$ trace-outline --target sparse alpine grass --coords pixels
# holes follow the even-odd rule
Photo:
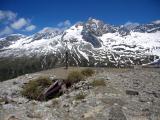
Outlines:
[[[71,71],[68,75],[66,80],[65,80],[67,88],[68,87],[69,87],[73,84],[83,80],[85,80],[86,77],[88,77],[92,76],[95,72],[94,70],[90,68],[87,68],[80,71],[78,70]]]
[[[82,80],[84,80],[84,78],[83,74],[79,71],[72,71],[68,74],[67,79],[67,81],[71,83],[72,84],[76,83]]]
[[[38,99],[38,98],[44,90],[46,88],[50,86],[52,82],[50,82],[52,81],[48,79],[50,78],[44,77],[39,77],[39,78],[29,81],[25,86],[24,84],[22,91],[21,92],[22,96],[24,96],[28,98],[29,99],[39,100]]]
[[[81,92],[75,96],[75,100],[80,100],[85,99],[86,95],[82,92]]]
[[[30,81],[25,85],[24,85],[22,90],[21,92],[22,96],[24,96],[29,99],[40,100],[42,96],[41,96],[45,89],[49,87],[52,83],[52,81],[47,77],[40,77],[38,78]],[[75,70],[70,72],[69,73],[67,77],[64,81],[64,85],[65,83],[67,88],[74,84],[79,82],[80,81],[85,80],[85,77],[93,76],[94,72],[92,69],[88,68],[81,71],[79,70]],[[83,95],[79,95],[79,96],[81,99]],[[96,81],[96,83],[92,83],[93,85],[97,83]],[[99,82],[98,84],[100,84]],[[59,95],[58,96],[59,98]]]
[[[93,75],[95,73],[93,69],[89,68],[87,68],[81,71],[81,72],[84,76],[89,77]]]

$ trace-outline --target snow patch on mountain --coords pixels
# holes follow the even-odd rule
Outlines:
[[[0,44],[0,58],[13,56],[11,57],[34,56],[46,56],[50,54],[54,55],[63,60],[65,56],[65,51],[69,50],[70,55],[70,59],[72,59],[77,64],[84,62],[85,63],[109,65],[110,64],[118,65],[119,63],[126,64],[124,63],[130,64],[134,64],[134,60],[139,59],[143,61],[152,55],[155,56],[160,56],[160,35],[159,24],[154,24],[154,23],[143,25],[130,25],[117,26],[106,24],[102,21],[90,18],[87,22],[83,23],[78,23],[63,31],[56,29],[48,27],[30,36],[23,36],[17,35],[16,37],[12,36],[1,39]]]
[[[123,37],[120,35],[116,33],[110,33],[104,34],[100,37],[99,37],[103,42],[104,46],[113,50],[115,47],[116,45],[119,48],[123,48],[123,49],[135,51],[140,49],[141,48],[145,49],[146,51],[146,53],[150,54],[154,54],[160,56],[160,31],[153,33],[143,33],[135,32],[131,32],[131,34],[124,37]]]

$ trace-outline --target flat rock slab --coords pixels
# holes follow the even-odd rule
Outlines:
[[[113,105],[109,113],[108,120],[127,120],[125,115],[124,114],[122,110],[122,107],[118,105],[114,105],[114,107]]]

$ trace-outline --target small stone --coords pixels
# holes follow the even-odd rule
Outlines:
[[[151,104],[151,102],[147,102],[147,104]]]
[[[104,108],[105,107],[100,105],[95,107],[94,107],[88,111],[84,114],[82,116],[84,119],[93,118],[94,115],[100,113]]]
[[[79,102],[80,101],[73,100],[72,102],[73,106],[77,106],[77,105]]]
[[[21,120],[17,118],[13,115],[9,117],[8,120]]]
[[[160,98],[160,93],[157,93],[153,91],[152,93],[154,97],[159,98]]]
[[[69,107],[69,104],[66,103],[62,106],[65,107]]]
[[[100,93],[95,96],[98,98],[103,98],[103,94]]]
[[[87,100],[86,99],[82,99],[81,102],[85,103]]]
[[[70,112],[69,108],[68,110],[67,108],[66,112]]]
[[[118,105],[118,103],[114,103],[114,105]]]
[[[14,82],[13,80],[13,85],[15,85],[19,83],[15,81]]]
[[[5,104],[5,100],[2,98],[0,98],[0,102],[1,106],[3,104]]]
[[[121,107],[126,110],[127,110],[127,107],[123,107],[125,106]]]
[[[139,92],[132,90],[126,90],[126,94],[129,95],[139,95]]]
[[[41,113],[36,113],[32,111],[31,113],[31,111],[27,111],[26,113],[27,117],[32,118],[32,119],[35,118],[40,118],[43,117],[39,114]]]
[[[25,77],[29,79],[30,79],[34,78],[28,74],[25,74]]]
[[[54,75],[55,76],[50,76],[49,78],[50,80],[54,80],[56,76]]]

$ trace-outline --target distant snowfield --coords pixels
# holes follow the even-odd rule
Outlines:
[[[99,37],[103,42],[104,45],[111,49],[113,48],[113,45],[117,45],[119,48],[122,43],[123,44],[131,46],[136,46],[134,45],[145,48],[146,49],[147,49],[149,50],[145,53],[152,54],[160,56],[160,31],[157,32],[153,33],[143,33],[135,32],[131,32],[131,35],[128,35],[123,37],[117,33],[108,33],[101,36],[103,37]],[[138,48],[135,48],[133,49],[125,47],[125,49],[130,50],[138,50]],[[124,46],[122,46],[120,47],[124,48]]]
[[[47,39],[43,39],[32,41],[33,40],[32,37],[26,37],[19,40],[18,40],[9,46],[3,49],[6,49],[13,50],[13,52],[18,49],[20,50],[21,49],[29,52],[27,53],[41,53],[45,55],[50,52],[54,54],[55,53],[59,50],[61,49],[65,49],[65,47],[70,50],[72,51],[72,48],[75,46],[79,46],[77,49],[78,53],[82,55],[88,62],[89,60],[88,55],[85,53],[81,47],[84,45],[89,44],[91,43],[89,43],[83,40],[81,33],[83,29],[83,26],[76,26],[78,27],[72,26],[71,28],[67,30],[63,38],[63,40],[60,38],[63,36],[59,35],[53,38]],[[114,50],[117,49],[122,49],[135,52],[135,51],[139,50],[144,49],[145,54],[154,55],[160,56],[160,31],[153,33],[147,33],[131,32],[131,34],[126,36],[121,36],[120,34],[116,33],[110,33],[104,34],[100,37],[98,37],[101,41],[102,47],[98,48],[95,48],[91,45],[93,50],[99,50],[100,52],[101,53],[97,56],[101,55],[102,59],[104,58],[103,54],[107,51],[113,51],[118,52]],[[90,52],[93,52],[91,51],[87,50]],[[95,57],[98,55],[94,55]]]
[[[100,37],[98,38],[103,41],[102,46],[103,44],[102,48],[108,47],[106,48],[112,50],[113,46],[118,46],[119,48],[123,48],[127,50],[138,50],[138,48],[131,48],[123,46],[121,45],[123,44],[131,46],[137,46],[142,47],[149,50],[147,52],[148,54],[152,54],[160,56],[160,31],[153,33],[147,33],[131,32],[131,34],[126,36],[121,36],[120,34],[116,33],[110,33],[104,34]],[[43,49],[46,51],[51,51],[58,48],[59,47],[63,47],[61,43],[61,35],[58,36],[50,39],[42,39],[34,41],[33,42],[31,37],[23,38],[15,42],[6,49],[25,49],[27,50],[39,48]],[[79,43],[79,44],[86,43],[88,43],[83,40],[81,33],[83,29],[83,26],[76,26],[78,27],[72,26],[70,29],[66,30],[66,34],[63,38],[63,42],[67,42],[68,43],[67,45],[68,49],[72,50],[72,45]],[[81,52],[80,52],[81,54],[83,53]],[[86,55],[85,56],[86,58]]]

